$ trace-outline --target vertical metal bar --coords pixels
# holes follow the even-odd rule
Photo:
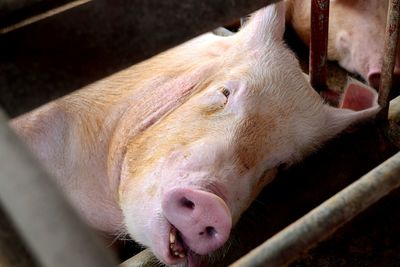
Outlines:
[[[400,0],[390,0],[389,3],[386,31],[385,40],[385,45],[381,77],[379,89],[379,95],[378,102],[382,109],[378,115],[379,119],[383,120],[387,120],[388,111],[389,105],[389,100],[390,92],[392,84],[392,80],[393,72],[396,60],[396,55],[398,42],[399,30],[400,6]]]
[[[329,0],[311,0],[311,17],[310,26],[311,30],[310,35],[310,51],[309,68],[310,80],[312,87],[319,92],[327,89],[327,69],[326,65],[327,57],[328,30],[329,24]]]
[[[116,262],[110,253],[94,234],[89,227],[84,224],[43,169],[7,125],[7,119],[0,109],[0,202],[21,236],[37,261],[44,267],[106,267],[117,266]]]
[[[285,266],[301,256],[308,250],[329,236],[345,223],[349,221],[361,212],[390,192],[400,186],[400,152],[399,152],[349,186],[344,189],[283,230],[271,238],[231,265],[231,267],[243,267],[247,266],[256,267],[261,266],[276,267]]]

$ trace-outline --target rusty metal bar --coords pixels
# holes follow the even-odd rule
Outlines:
[[[13,31],[0,35],[0,104],[12,118],[51,100],[66,94],[174,46],[202,33],[213,30],[217,27],[279,0],[222,0],[218,1],[210,0],[189,0],[185,1],[177,0],[162,1],[156,0],[121,0],[116,3],[114,0],[98,0],[87,3]]]
[[[44,267],[51,267],[55,266],[62,267],[106,267],[117,266],[116,262],[110,253],[94,234],[89,227],[84,224],[46,173],[7,125],[7,119],[0,109],[0,203],[32,254],[39,264]]]
[[[400,186],[400,151],[393,156],[358,180],[329,199],[295,222],[231,265],[231,267],[242,267],[246,266],[259,267],[265,266],[272,267],[285,266],[298,258],[311,248],[329,236],[345,223],[349,221],[361,212],[396,188]]]
[[[383,60],[382,71],[379,88],[379,95],[378,102],[382,109],[378,116],[382,120],[387,120],[389,105],[390,92],[392,85],[392,80],[393,72],[396,60],[396,54],[398,43],[399,30],[400,12],[400,0],[390,0],[389,4],[387,22],[386,28],[385,43],[384,55]]]
[[[311,30],[310,35],[310,47],[309,72],[311,85],[319,92],[327,89],[327,68],[326,64],[327,60],[328,27],[329,27],[329,0],[311,0],[311,17],[310,26]]]
[[[390,101],[388,113],[388,123],[386,126],[386,135],[392,144],[396,145],[399,149],[400,147],[400,96],[399,96]]]

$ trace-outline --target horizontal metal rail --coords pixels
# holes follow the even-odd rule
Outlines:
[[[0,202],[12,222],[36,260],[41,266],[48,267],[80,267],[108,267],[117,266],[116,262],[109,252],[87,225],[84,224],[46,173],[7,125],[7,119],[0,109]]]
[[[77,0],[16,0],[12,1],[0,1],[0,28],[3,28],[19,22],[30,17],[34,16],[65,4],[76,1]]]
[[[109,75],[194,37],[265,6],[278,0],[218,0],[189,0],[185,1],[177,0],[162,1],[158,0],[121,0],[117,2],[113,0],[95,0],[10,32],[0,35],[0,104],[10,116],[14,117],[47,102]]]
[[[268,240],[231,265],[231,267],[239,267],[250,266],[255,267],[260,266],[276,267],[285,266],[298,258],[311,248],[328,237],[341,226],[349,221],[368,207],[386,195],[391,191],[400,186],[400,151],[393,156],[358,180],[329,199],[295,222]]]
[[[0,34],[4,34],[15,30],[44,19],[48,17],[53,16],[59,13],[64,12],[69,9],[74,8],[81,5],[93,0],[76,0],[74,1],[69,1],[63,5],[59,5],[63,2],[58,3],[58,2],[50,3],[55,5],[51,8],[47,10],[47,6],[40,6],[38,10],[44,9],[44,12],[39,12],[35,5],[32,11],[30,12],[34,13],[38,13],[37,15],[27,16],[29,15],[24,13],[26,12],[25,8],[19,11],[24,14],[28,17],[26,19],[23,15],[20,19],[18,15],[11,19],[14,19],[13,23],[4,23],[4,25],[0,27]],[[15,12],[18,14],[20,12]]]

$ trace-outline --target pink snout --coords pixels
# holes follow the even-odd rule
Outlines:
[[[178,230],[183,241],[190,249],[198,254],[203,255],[210,253],[222,246],[226,242],[229,237],[232,224],[232,218],[229,210],[226,204],[221,198],[214,194],[204,191],[185,188],[176,188],[167,192],[164,196],[162,202],[162,210],[164,215],[171,224]]]
[[[379,88],[380,81],[381,77],[381,71],[379,70],[373,70],[369,72],[367,77],[369,85],[378,90]],[[398,66],[396,66],[393,72],[393,76],[392,81],[393,87],[398,87],[400,84],[400,67]]]

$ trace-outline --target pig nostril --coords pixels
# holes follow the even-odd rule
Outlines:
[[[188,199],[184,197],[182,199],[181,197],[180,203],[182,206],[192,210],[194,209],[195,205],[193,202]]]
[[[206,232],[207,236],[212,237],[214,237],[217,233],[217,232],[214,227],[210,226],[208,226],[204,229],[206,230],[204,231],[199,232],[199,236],[200,234],[201,236],[205,234]]]
[[[216,229],[215,228],[211,226],[207,226],[206,229],[207,235],[211,237],[214,237],[217,233]]]

